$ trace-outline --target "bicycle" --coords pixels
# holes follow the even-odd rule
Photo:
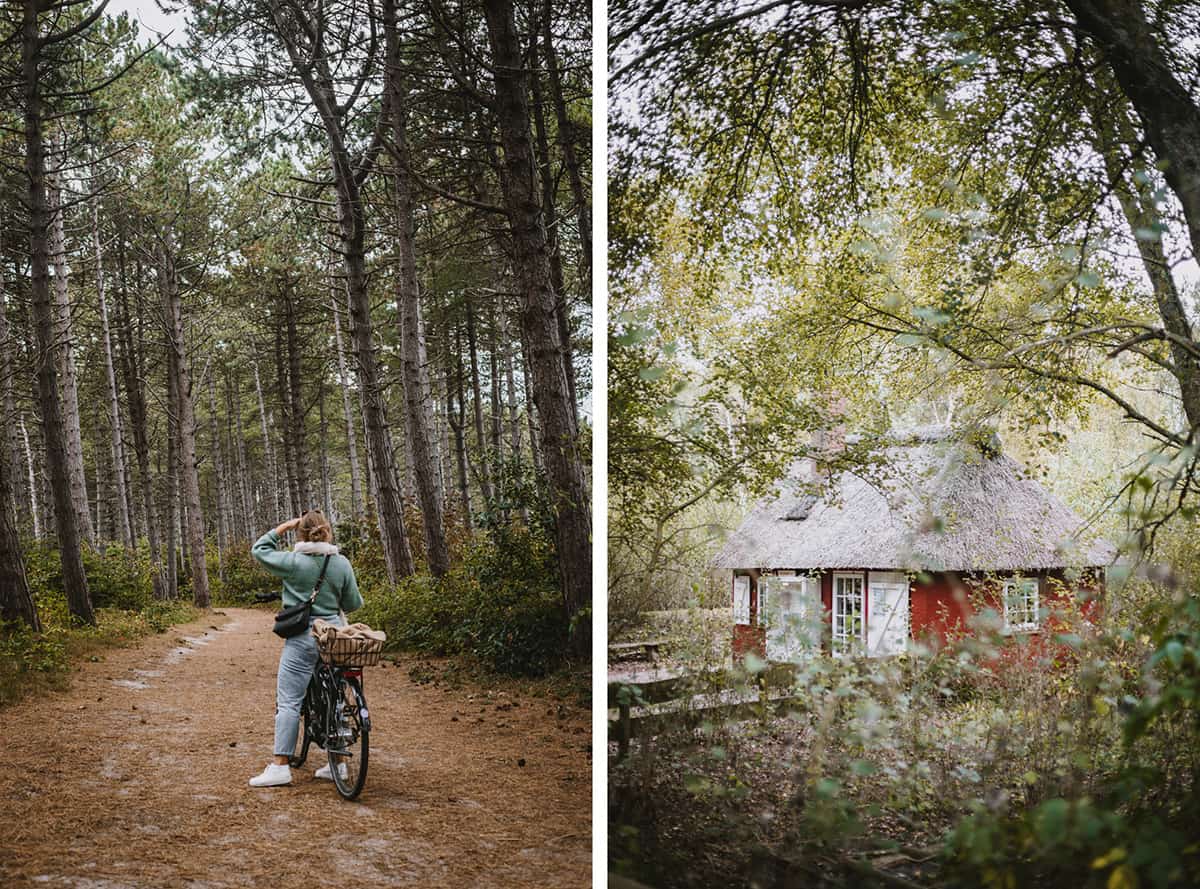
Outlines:
[[[329,662],[319,657],[301,705],[299,729],[295,753],[289,758],[291,767],[302,767],[313,743],[326,751],[331,775],[339,795],[348,800],[354,800],[362,791],[366,779],[369,751],[370,715],[362,684],[362,664],[343,662]],[[272,601],[263,594],[254,598],[259,601]]]
[[[339,794],[346,800],[354,800],[361,792],[366,780],[369,752],[370,719],[368,706],[362,688],[362,667],[330,664],[318,660],[301,706],[300,718],[301,722],[295,754],[289,760],[293,767],[303,766],[313,742],[326,751],[332,778]]]

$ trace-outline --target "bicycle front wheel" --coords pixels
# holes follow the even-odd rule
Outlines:
[[[341,676],[338,685],[338,695],[334,712],[334,733],[328,740],[326,746],[331,774],[338,792],[344,799],[353,800],[360,794],[366,780],[369,750],[369,719],[367,706],[359,680],[351,676]]]

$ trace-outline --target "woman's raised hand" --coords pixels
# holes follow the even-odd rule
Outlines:
[[[300,523],[301,519],[297,517],[284,522],[274,530],[277,535],[281,535],[295,528]]]

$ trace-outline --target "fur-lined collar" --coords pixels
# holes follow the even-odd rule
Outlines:
[[[297,553],[320,555],[331,555],[338,554],[339,550],[337,546],[330,543],[319,541],[300,541],[295,544],[293,551]]]

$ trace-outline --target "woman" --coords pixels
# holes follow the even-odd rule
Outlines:
[[[338,611],[352,612],[363,605],[351,564],[332,543],[332,528],[320,510],[310,510],[300,517],[283,523],[259,538],[252,548],[253,556],[272,573],[283,580],[283,606],[287,607],[307,601],[316,585],[326,555],[330,556],[321,589],[312,605],[311,620],[320,618],[338,625],[345,624]],[[295,750],[299,726],[299,709],[318,658],[317,644],[311,633],[306,632],[285,640],[278,669],[273,760],[262,773],[250,779],[250,786],[261,787],[291,784],[289,757]],[[279,550],[278,545],[282,535],[293,528],[297,529],[298,542],[292,551]],[[332,778],[328,765],[315,772],[316,778]]]

